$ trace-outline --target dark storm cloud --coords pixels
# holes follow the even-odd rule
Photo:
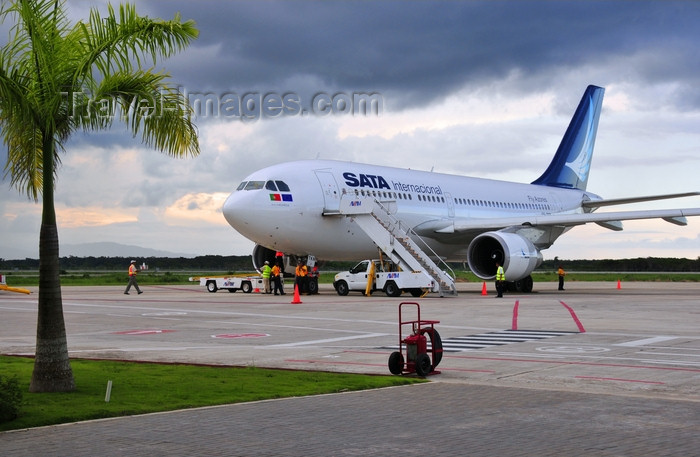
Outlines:
[[[394,95],[392,108],[415,106],[439,99],[466,85],[480,86],[490,79],[502,79],[515,72],[521,80],[517,90],[533,89],[551,83],[558,70],[606,61],[613,65],[617,59],[626,59],[649,48],[665,49],[662,60],[635,60],[637,68],[622,68],[619,75],[621,82],[631,78],[654,83],[678,78],[680,71],[687,83],[679,103],[697,102],[698,55],[700,3],[690,2],[280,2],[199,2],[160,2],[143,5],[152,16],[171,17],[177,11],[197,22],[201,35],[192,48],[169,63],[168,68],[183,84],[203,90],[273,90],[296,78],[312,77],[327,87],[343,90],[372,90]]]

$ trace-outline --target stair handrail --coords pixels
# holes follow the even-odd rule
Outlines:
[[[422,238],[422,237],[415,232],[411,227],[407,225],[390,213],[389,209],[378,200],[374,199],[375,204],[390,218],[391,222],[410,235],[414,235],[427,249],[441,264],[445,266],[448,271],[448,274],[454,281],[457,277],[452,269]]]

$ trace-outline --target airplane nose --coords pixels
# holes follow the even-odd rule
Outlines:
[[[231,193],[224,203],[222,210],[224,216],[227,222],[234,228],[238,230],[242,226],[249,223],[246,216],[248,212],[246,208],[250,209],[249,203],[244,192],[238,191]]]

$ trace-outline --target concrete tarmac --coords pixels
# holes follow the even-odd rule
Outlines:
[[[621,283],[567,281],[566,291],[558,291],[555,283],[538,283],[533,294],[508,294],[499,300],[491,289],[485,297],[478,283],[460,283],[458,298],[389,298],[380,293],[365,298],[356,292],[341,298],[327,285],[315,296],[302,295],[300,304],[292,304],[291,290],[285,296],[220,292],[208,293],[202,286],[144,286],[144,294],[123,295],[123,287],[63,287],[63,304],[71,357],[215,364],[385,374],[389,355],[399,343],[399,302],[419,302],[422,320],[435,320],[445,351],[437,373],[428,384],[372,391],[288,399],[164,413],[0,433],[0,455],[239,455],[243,456],[414,455],[563,455],[624,456],[697,455],[700,437],[700,283]],[[0,292],[0,352],[4,354],[33,354],[34,348],[37,297]],[[418,306],[402,305],[403,321],[417,319]]]

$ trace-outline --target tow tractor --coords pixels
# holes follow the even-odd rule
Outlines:
[[[434,325],[440,322],[435,320],[421,320],[420,305],[414,302],[402,302],[399,306],[399,350],[391,354],[388,361],[388,367],[391,373],[395,375],[415,373],[422,377],[434,374],[440,374],[435,369],[442,359],[443,351],[441,338]],[[403,320],[403,306],[415,306],[417,318],[413,320]],[[404,338],[404,328],[408,328],[409,325],[411,330],[409,335]],[[430,348],[428,348],[428,338],[430,342]]]
[[[189,280],[193,282],[199,282],[201,286],[205,286],[208,292],[213,293],[220,289],[225,289],[232,293],[240,290],[244,293],[251,293],[255,289],[259,289],[263,287],[263,282],[262,277],[256,276],[220,276],[198,277],[190,277]]]

